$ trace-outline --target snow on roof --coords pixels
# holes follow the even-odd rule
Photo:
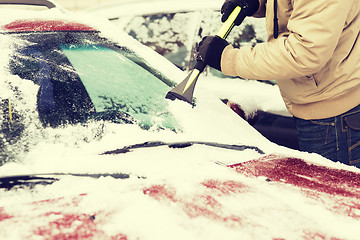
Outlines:
[[[35,20],[17,20],[5,25],[1,26],[0,29],[1,31],[10,32],[27,32],[32,31],[30,32],[45,31],[96,31],[95,29],[91,27],[81,23],[77,23],[73,22],[57,20],[44,20],[38,19],[40,20],[33,19]]]

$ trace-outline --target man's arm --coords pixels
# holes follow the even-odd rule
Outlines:
[[[280,34],[278,38],[266,43],[262,43],[258,44],[254,47],[242,47],[239,49],[235,49],[230,45],[226,47],[222,53],[221,62],[221,69],[224,74],[234,76],[238,76],[249,79],[269,80],[274,79],[286,79],[299,77],[316,73],[326,64],[332,55],[337,45],[342,32],[345,25],[346,19],[352,5],[350,0],[335,0],[321,1],[295,0],[292,13],[287,26],[288,32]]]

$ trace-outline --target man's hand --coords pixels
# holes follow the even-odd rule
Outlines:
[[[258,10],[259,6],[259,0],[226,0],[221,9],[222,16],[221,21],[224,22],[228,19],[229,16],[236,7],[239,6],[241,7],[241,12],[237,18],[234,23],[236,26],[240,25],[242,21],[245,16],[252,16]]]
[[[221,71],[221,57],[222,53],[225,48],[225,47],[230,44],[225,40],[218,36],[205,36],[199,44],[197,48],[197,54],[196,59],[204,62],[208,65],[220,71]]]

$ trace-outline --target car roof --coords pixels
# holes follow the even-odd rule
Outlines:
[[[97,30],[83,23],[79,23],[74,20],[71,20],[67,11],[54,1],[50,0],[0,0],[1,11],[0,14],[0,32],[4,33],[25,32],[34,32],[57,31],[95,31]],[[41,11],[38,10],[40,9],[26,8],[30,6],[42,6]],[[12,8],[13,5],[20,6],[20,8]]]
[[[184,0],[180,1],[176,0],[119,0],[112,2],[108,3],[100,4],[94,7],[89,8],[84,11],[88,12],[92,12],[108,18],[114,18],[122,16],[145,15],[149,14],[172,13],[185,11],[199,11],[207,9],[211,9],[220,10],[224,0]]]

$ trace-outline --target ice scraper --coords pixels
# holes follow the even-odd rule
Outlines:
[[[174,88],[168,92],[165,98],[172,100],[179,99],[192,104],[195,85],[199,76],[206,66],[206,63],[198,59],[193,69],[185,79]],[[234,22],[237,18],[240,13],[242,17],[241,22],[245,18],[245,14],[242,14],[241,7],[237,6],[229,16],[227,20],[225,21],[216,35],[224,39],[227,37],[234,26]]]

